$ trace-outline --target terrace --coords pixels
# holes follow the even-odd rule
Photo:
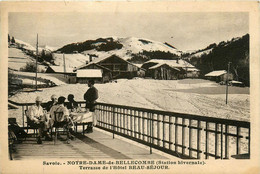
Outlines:
[[[65,141],[59,140],[54,145],[53,141],[49,142],[44,141],[42,145],[36,144],[35,138],[28,138],[21,144],[15,144],[16,152],[11,154],[14,160],[32,158],[79,158],[102,159],[110,158],[111,159],[164,159],[171,158],[194,159],[206,159],[213,158],[217,159],[244,158],[250,158],[250,122],[238,121],[227,119],[214,118],[203,116],[185,114],[125,106],[102,103],[96,103],[97,126],[92,134],[84,134],[85,123],[79,123],[75,125],[75,134],[76,139],[67,144]],[[17,103],[9,101],[11,103],[21,107],[22,127],[27,129],[24,112],[32,103]],[[83,100],[79,105],[84,106]],[[166,153],[170,155],[162,154]]]

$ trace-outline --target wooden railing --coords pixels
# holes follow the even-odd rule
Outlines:
[[[96,103],[96,109],[95,114],[97,118],[97,127],[110,132],[113,133],[113,139],[115,134],[122,136],[146,145],[150,147],[150,153],[152,153],[152,148],[154,148],[181,158],[194,159],[208,159],[212,157],[216,159],[229,159],[230,157],[239,158],[250,158],[250,123],[245,121],[238,121],[234,120],[208,117],[189,114],[185,114],[144,108],[110,104],[104,103]],[[24,110],[29,108],[27,107],[34,103],[16,103],[9,101],[11,103],[22,106],[23,122],[23,127],[25,127],[24,117]],[[82,108],[86,104],[82,101],[78,102]]]

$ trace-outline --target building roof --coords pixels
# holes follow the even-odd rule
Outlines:
[[[207,77],[213,77],[220,76],[227,73],[225,70],[220,70],[216,71],[213,71],[205,75]]]
[[[149,62],[156,63],[166,64],[172,67],[195,67],[189,63],[188,62],[181,59],[177,60],[179,61],[175,60],[171,60],[157,59],[152,59],[144,63],[151,63]]]
[[[77,70],[83,68],[92,64],[97,64],[102,61],[104,60],[112,57],[115,56],[121,59],[129,64],[130,64],[137,67],[137,68],[145,70],[142,68],[141,68],[134,64],[125,60],[122,58],[114,54],[107,57],[104,57],[96,58],[87,64],[82,64],[84,65],[79,66],[76,68]]]
[[[50,66],[47,68],[51,68],[54,72],[59,73],[73,73],[73,68],[69,67],[66,67],[65,70],[66,68],[66,72],[64,72],[64,68],[63,66]]]
[[[148,61],[143,64],[150,63],[157,63],[163,65],[161,64],[166,64],[173,68],[187,68],[187,71],[200,71],[191,64],[186,61],[181,59],[177,60],[173,60],[157,59],[152,59]]]
[[[180,71],[180,69],[172,67],[165,63],[163,64],[159,63],[149,68],[150,69],[155,69],[161,66],[166,65],[170,67],[175,70]]]
[[[77,77],[83,78],[81,77],[90,78],[102,78],[102,71],[99,69],[79,69],[81,70],[77,70],[76,78]]]

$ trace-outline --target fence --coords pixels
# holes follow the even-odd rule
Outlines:
[[[208,159],[212,157],[216,159],[229,159],[230,157],[239,158],[250,158],[250,123],[248,122],[202,116],[163,111],[143,108],[109,104],[105,103],[97,103],[96,105],[97,127],[110,132],[113,133],[113,139],[115,134],[122,136],[146,145],[150,147],[150,153],[152,153],[152,148],[154,148],[181,158],[186,159]],[[16,103],[9,101],[11,103],[22,106],[23,122],[23,127],[25,127],[24,110],[29,108],[27,107],[34,103]],[[80,106],[84,106],[84,102],[78,102]]]

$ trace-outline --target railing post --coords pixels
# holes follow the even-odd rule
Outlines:
[[[175,120],[175,151],[178,152],[178,145],[177,147],[178,141],[178,126],[177,128],[178,124],[177,126],[178,122],[178,117],[176,117]]]
[[[251,135],[250,134],[251,131],[250,130],[251,126],[249,126],[248,131],[248,147],[249,159],[250,157],[250,151],[251,147],[250,149],[251,141],[250,143],[251,138],[250,140]]]
[[[206,128],[205,132],[206,130],[205,143],[205,158],[208,159],[209,157],[209,153],[208,155],[209,151],[209,132],[208,131],[209,127],[209,123],[207,121],[206,123]]]
[[[229,132],[229,125],[226,124],[225,127],[225,159],[229,159],[229,134],[228,136]]]
[[[239,138],[240,134],[240,128],[241,127],[237,126],[237,147],[236,152],[237,150],[237,155],[241,154],[240,153],[240,136]]]
[[[22,106],[22,115],[23,125],[23,129],[24,127],[24,114],[25,110],[24,112],[24,106]],[[28,130],[27,128],[27,132],[28,134]],[[27,127],[28,127],[28,126],[27,125]]]
[[[152,113],[148,114],[150,115],[150,154],[152,154],[152,133],[151,135],[152,131]]]
[[[126,133],[128,136],[129,130],[129,111],[130,110],[126,109],[126,115],[127,113],[126,118]]]
[[[134,132],[134,136],[136,139],[136,131],[137,133],[136,128],[136,111],[134,110],[133,114],[134,112],[134,117],[133,124],[134,122],[133,126],[134,124],[134,130],[133,128]]]
[[[161,118],[160,114],[157,114],[157,121],[158,119],[157,124],[157,139],[158,137],[157,145],[160,146],[160,139],[159,141],[160,137],[161,133],[160,134],[161,128],[160,124],[161,126]],[[162,121],[162,123],[163,123],[163,122]]]
[[[115,107],[113,107],[113,138],[114,140],[115,128]]]
[[[145,138],[145,122],[144,119],[145,121],[144,116],[145,115],[143,111],[142,114],[142,133],[143,135],[142,136],[144,142]]]
[[[126,111],[123,107],[123,131],[125,135],[126,131],[126,117],[125,119],[126,115]]]
[[[200,145],[201,133],[201,129],[200,131],[201,127],[201,121],[198,120],[198,122],[197,129],[198,127],[197,132],[197,159],[200,159],[200,155],[201,157],[200,152]]]
[[[138,138],[141,139],[141,121],[140,116],[141,118],[140,113],[141,112],[137,111],[138,119],[138,131],[139,135],[138,133]]]
[[[172,127],[173,123],[172,124],[173,120],[172,122],[173,118],[172,116],[169,116],[169,149],[172,150],[172,142],[173,144],[172,139],[172,131],[173,131]]]
[[[192,149],[191,151],[192,145],[192,127],[191,129],[192,124],[192,120],[190,118],[189,120],[189,156],[191,159],[192,155]]]
[[[163,135],[162,133],[163,136],[162,138],[163,144],[163,148],[165,148],[165,115],[162,115],[163,118],[162,123],[163,133],[162,131]]]
[[[155,141],[154,136],[155,138],[154,133],[155,135],[154,130],[154,125],[153,127],[154,123],[154,119],[153,121],[154,117],[154,114],[152,114],[151,117],[152,121],[151,119],[152,129],[152,144],[155,144]]]
[[[130,124],[131,136],[133,136],[133,113],[132,115],[133,111],[131,108],[130,113]]]
[[[185,144],[185,118],[182,118],[182,153],[184,156],[185,152],[185,146],[184,148]]]
[[[218,157],[218,123],[215,123],[215,159],[219,158]]]
[[[221,124],[221,159],[223,159],[223,124]]]

